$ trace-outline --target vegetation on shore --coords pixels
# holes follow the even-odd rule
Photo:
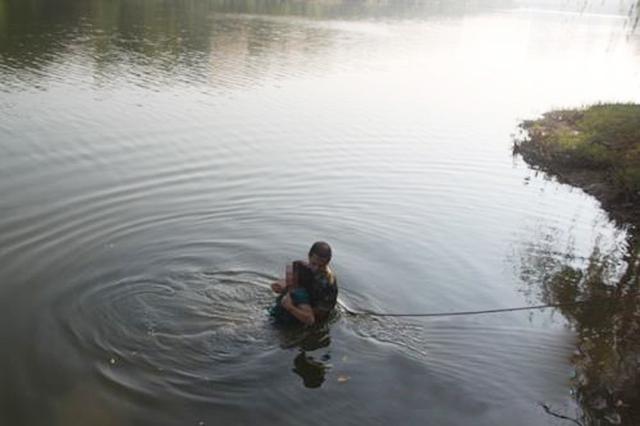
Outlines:
[[[544,114],[541,119],[524,121],[520,126],[528,133],[526,138],[514,144],[514,152],[519,154],[529,163],[555,175],[565,182],[582,188],[596,197],[603,203],[604,207],[613,213],[614,218],[637,225],[640,202],[640,104],[599,104],[584,109],[558,110]]]
[[[575,422],[580,425],[640,425],[640,104],[601,104],[582,109],[552,111],[537,119],[523,122],[521,126],[527,135],[514,143],[514,153],[520,154],[528,163],[567,183],[581,188],[598,198],[614,219],[627,226],[627,243],[623,253],[603,253],[596,247],[592,255],[581,268],[570,256],[562,259],[536,251],[535,256],[523,259],[528,271],[535,271],[524,279],[544,302],[568,304],[560,309],[577,333],[576,350],[572,358],[575,374],[572,383],[573,392],[583,411]]]

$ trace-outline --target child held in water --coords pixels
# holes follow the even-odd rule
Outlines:
[[[272,285],[272,291],[279,293],[274,306],[270,308],[269,312],[276,322],[280,324],[299,324],[312,325],[315,321],[314,313],[311,307],[311,300],[308,289],[311,285],[313,278],[313,272],[301,261],[294,261],[292,265],[287,267],[285,282],[277,282]]]

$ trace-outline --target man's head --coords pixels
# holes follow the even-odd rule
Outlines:
[[[309,266],[312,271],[317,271],[327,267],[330,261],[332,256],[332,252],[331,248],[328,243],[322,241],[318,241],[313,244],[310,249],[308,254]]]

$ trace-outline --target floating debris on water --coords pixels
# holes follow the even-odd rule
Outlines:
[[[340,383],[344,383],[348,382],[351,378],[350,376],[342,375],[338,377],[337,381]]]

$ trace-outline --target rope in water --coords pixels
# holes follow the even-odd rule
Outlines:
[[[338,302],[340,306],[344,309],[347,314],[352,315],[364,315],[382,317],[436,317],[459,316],[466,316],[507,312],[544,309],[549,308],[557,308],[569,306],[574,306],[588,303],[588,301],[576,301],[574,302],[529,306],[505,308],[471,311],[446,312],[432,313],[387,313],[370,311],[366,310],[360,311],[355,311],[347,307],[344,303]]]

